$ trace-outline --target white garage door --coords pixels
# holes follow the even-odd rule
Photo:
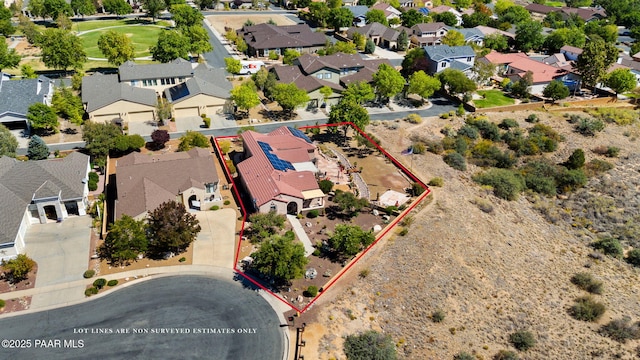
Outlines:
[[[179,108],[175,109],[175,117],[178,118],[194,116],[200,116],[198,107],[192,107],[190,108]]]
[[[223,106],[207,106],[207,115],[209,116],[222,113],[223,109]]]
[[[91,120],[95,122],[112,123],[117,120],[119,121],[120,119],[120,115],[118,114],[107,114],[103,115],[95,115]]]
[[[128,115],[130,123],[131,122],[135,122],[152,121],[154,120],[154,116],[152,111],[147,111],[143,112],[130,112]]]

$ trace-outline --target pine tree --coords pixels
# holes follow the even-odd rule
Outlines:
[[[27,155],[30,160],[42,160],[48,158],[50,152],[48,147],[44,141],[39,136],[35,135],[31,139],[28,144],[28,150]]]

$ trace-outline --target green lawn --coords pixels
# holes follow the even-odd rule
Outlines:
[[[560,1],[546,1],[545,5],[547,6],[558,7],[562,7],[567,5],[564,2]]]
[[[116,26],[131,25],[138,24],[153,24],[149,21],[130,19],[121,19],[119,20],[106,20],[84,21],[74,22],[72,29],[77,32],[86,31],[96,29],[109,27]],[[170,26],[169,22],[165,21],[158,21],[152,25],[163,26]]]
[[[500,106],[511,105],[515,103],[514,99],[505,96],[503,92],[499,90],[480,90],[476,92],[483,97],[484,95],[484,99],[472,100],[477,108],[484,108]]]
[[[135,57],[150,56],[149,47],[155,44],[159,34],[162,30],[162,28],[153,26],[126,26],[122,27],[115,27],[101,31],[96,31],[87,33],[80,36],[85,50],[88,57],[99,58],[104,58],[97,45],[97,41],[102,34],[108,30],[111,30],[120,33],[126,34],[132,40],[135,50]]]

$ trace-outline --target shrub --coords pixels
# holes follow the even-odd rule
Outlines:
[[[562,171],[559,175],[556,180],[558,185],[559,190],[564,193],[572,191],[584,186],[587,181],[586,175],[583,170],[579,169],[569,170]]]
[[[93,270],[86,270],[83,275],[84,278],[87,279],[93,277],[95,275],[95,271]]]
[[[539,122],[539,119],[537,115],[532,113],[525,119],[525,121],[531,123],[535,123]]]
[[[334,184],[332,181],[325,179],[324,179],[319,182],[319,187],[324,194],[328,194],[333,188]]]
[[[512,344],[517,350],[522,351],[526,351],[530,349],[535,346],[536,342],[535,338],[534,338],[533,334],[528,331],[524,331],[520,330],[515,332],[510,335],[509,339]]]
[[[419,142],[412,145],[412,153],[417,154],[422,154],[426,151],[426,147],[423,143]]]
[[[270,52],[269,55],[269,60],[273,60],[274,61],[278,60],[280,56],[275,52]]]
[[[93,283],[93,286],[97,288],[97,289],[101,289],[102,288],[107,284],[107,280],[103,278],[98,278],[100,279],[96,279]]]
[[[626,258],[626,261],[634,266],[639,267],[640,267],[640,249],[634,249],[630,251],[629,251]]]
[[[384,211],[387,215],[391,215],[396,211],[398,210],[398,207],[394,206],[388,206],[386,207],[385,207]]]
[[[319,216],[319,211],[316,209],[312,209],[314,210],[310,210],[307,214],[307,217],[310,218],[315,218]]]
[[[443,178],[439,177],[433,177],[428,183],[429,186],[443,187],[444,182]]]
[[[86,295],[84,296],[90,297],[88,296],[94,295],[98,293],[98,289],[94,287],[90,287],[92,288],[87,288],[84,293]]]
[[[180,142],[178,148],[179,151],[187,151],[195,147],[200,147],[205,148],[209,146],[209,143],[207,137],[200,133],[195,131],[188,131],[180,138]]]
[[[231,175],[232,175],[236,174],[237,170],[232,160],[226,158],[225,163],[228,168]]]
[[[579,169],[583,167],[585,163],[585,155],[583,150],[581,149],[577,149],[573,151],[573,152],[565,163],[565,166],[569,169]]]
[[[587,171],[590,175],[593,175],[605,172],[614,168],[614,165],[610,162],[598,159],[592,159],[585,167]]]
[[[415,196],[420,196],[426,189],[420,183],[416,182],[415,182],[412,184],[411,191],[414,197]]]
[[[310,285],[305,292],[305,296],[310,297],[316,297],[318,293],[318,289],[317,286],[311,285]]]
[[[591,114],[609,123],[615,123],[618,125],[628,125],[632,124],[638,120],[639,116],[637,112],[633,110],[613,108],[599,108],[594,111]]]
[[[480,210],[486,213],[492,213],[494,209],[493,206],[490,201],[480,198],[476,198],[471,201],[471,202],[477,206]]]
[[[440,310],[436,310],[431,314],[431,318],[433,322],[438,323],[444,321],[446,315],[444,311]]]
[[[118,284],[118,280],[114,280],[116,279],[112,280],[109,280],[107,283],[108,286],[112,287],[117,285]]]
[[[457,131],[457,135],[460,136],[466,136],[467,138],[475,140],[479,137],[480,133],[477,128],[471,125],[467,124],[466,124]]]
[[[461,104],[460,104],[456,111],[456,115],[459,116],[464,116],[466,111],[465,110],[463,105]],[[470,101],[470,98],[469,100],[466,101]]]
[[[94,181],[89,180],[87,186],[89,191],[96,191],[98,187],[98,183]]]
[[[502,129],[506,130],[519,127],[519,125],[517,121],[513,119],[507,118],[508,119],[503,119],[501,123],[497,126]]]
[[[414,221],[415,220],[413,216],[409,215],[407,215],[401,220],[400,224],[405,227],[408,227],[412,225]]]
[[[597,132],[604,130],[605,124],[601,120],[597,119],[585,118],[581,118],[575,126],[575,131],[585,136],[595,136]]]
[[[453,356],[453,359],[456,360],[476,360],[476,357],[468,353],[464,352],[461,352]]]
[[[177,261],[181,262],[181,263],[186,261],[186,257],[182,257]]]
[[[492,187],[495,195],[500,198],[507,200],[513,200],[517,199],[518,195],[525,187],[525,183],[521,175],[510,170],[502,169],[490,169],[488,171],[474,175],[473,180],[483,185],[488,185]]]
[[[222,203],[226,206],[227,206],[231,204],[230,200],[226,200]]]
[[[214,205],[209,209],[215,211],[220,209],[221,208],[217,205]]]
[[[590,296],[585,296],[576,299],[575,304],[571,307],[570,312],[573,317],[578,320],[585,321],[589,321],[593,322],[598,320],[604,313],[606,309],[603,303],[597,302]]]
[[[500,132],[499,127],[495,124],[486,120],[471,120],[467,123],[473,126],[479,130],[481,136],[486,139],[493,141],[500,141]]]
[[[640,323],[631,324],[629,318],[624,318],[620,319],[611,320],[609,323],[602,326],[599,331],[600,334],[621,343],[625,343],[629,340],[636,339],[640,339]]]
[[[409,230],[407,229],[409,228],[402,228],[398,234],[401,236],[405,236],[407,235]]]
[[[443,157],[444,162],[454,169],[461,171],[466,171],[466,161],[464,157],[460,154],[456,152],[452,152],[445,155]]]
[[[442,119],[448,119],[449,117],[449,113],[443,113],[438,116]]]
[[[427,151],[428,151],[435,154],[441,154],[444,150],[444,148],[441,142],[433,141],[429,141],[425,143],[427,147]]]
[[[5,304],[5,300],[1,299],[0,300],[0,309],[5,307],[6,303]]]
[[[455,153],[456,152],[464,156],[466,154],[468,147],[468,141],[471,142],[471,140],[470,140],[465,137],[460,136],[455,139],[454,146]]]
[[[211,119],[208,117],[205,116],[202,118],[205,126],[205,128],[210,128],[211,123]]]
[[[589,292],[593,294],[602,294],[603,288],[603,283],[593,278],[590,273],[582,272],[581,273],[577,273],[571,278],[571,282],[575,285],[581,289]]]
[[[600,146],[593,149],[593,152],[599,155],[603,155],[607,157],[618,157],[620,150],[620,148],[613,146]]]
[[[496,360],[518,360],[519,358],[515,352],[507,350],[501,350],[495,355],[493,359]]]
[[[593,243],[592,245],[595,249],[602,250],[605,255],[611,256],[615,258],[621,258],[623,254],[623,249],[621,244],[619,240],[615,238],[609,237],[605,237]]]
[[[419,124],[422,122],[422,118],[418,114],[414,113],[407,115],[406,121],[412,124]]]

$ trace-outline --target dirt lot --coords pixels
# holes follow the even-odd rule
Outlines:
[[[247,20],[251,20],[256,24],[266,23],[270,20],[272,20],[278,25],[292,25],[296,23],[285,16],[277,14],[272,14],[258,15],[254,14],[236,15],[229,14],[224,16],[210,16],[206,18],[211,23],[218,33],[223,35],[226,33],[225,28],[226,27],[234,29],[241,29]]]
[[[419,213],[407,236],[391,238],[378,246],[329,292],[320,298],[312,310],[295,323],[307,322],[302,353],[308,359],[345,359],[342,349],[342,336],[370,329],[378,330],[390,335],[398,346],[400,359],[450,359],[461,351],[476,354],[478,359],[491,359],[501,349],[515,350],[509,343],[509,334],[523,328],[533,333],[537,341],[535,348],[519,355],[521,359],[637,359],[640,340],[632,340],[622,345],[598,334],[598,328],[610,320],[628,316],[634,323],[640,319],[638,276],[640,272],[623,261],[607,257],[597,261],[588,256],[594,251],[588,244],[603,234],[595,225],[589,228],[577,225],[570,209],[580,205],[581,192],[588,192],[593,196],[606,195],[612,202],[611,213],[623,215],[621,219],[632,219],[639,207],[640,161],[636,155],[640,150],[637,125],[619,126],[611,123],[595,137],[585,137],[573,132],[573,127],[560,114],[540,113],[541,123],[549,125],[566,137],[556,152],[547,156],[557,163],[566,160],[574,149],[583,148],[588,161],[599,156],[592,151],[597,145],[615,146],[622,149],[619,158],[605,158],[617,167],[590,180],[585,189],[566,198],[542,199],[525,194],[510,202],[496,198],[492,192],[475,184],[470,177],[481,169],[471,164],[464,173],[445,165],[441,156],[429,153],[413,157],[413,169],[425,182],[437,175],[445,180],[444,188],[433,188],[433,201]],[[420,125],[401,124],[399,129],[391,130],[381,125],[368,127],[392,155],[409,165],[410,158],[399,156],[399,152],[410,145],[410,136],[415,133],[438,138],[443,125],[461,126],[461,119],[447,120],[429,118]],[[604,294],[594,296],[608,308],[603,317],[596,323],[577,321],[567,313],[575,298],[587,294],[570,283],[570,278],[580,271],[588,271],[604,283]],[[490,121],[498,122],[505,118],[515,118],[524,129],[533,125],[523,121],[530,112],[492,114]],[[433,323],[429,318],[435,310],[443,310],[447,315],[442,323]],[[489,201],[494,210],[489,213],[483,212],[474,203],[478,199]],[[569,215],[550,221],[544,213],[554,212]],[[371,270],[368,276],[361,278],[357,275],[364,269]],[[594,222],[605,218],[597,213]]]

